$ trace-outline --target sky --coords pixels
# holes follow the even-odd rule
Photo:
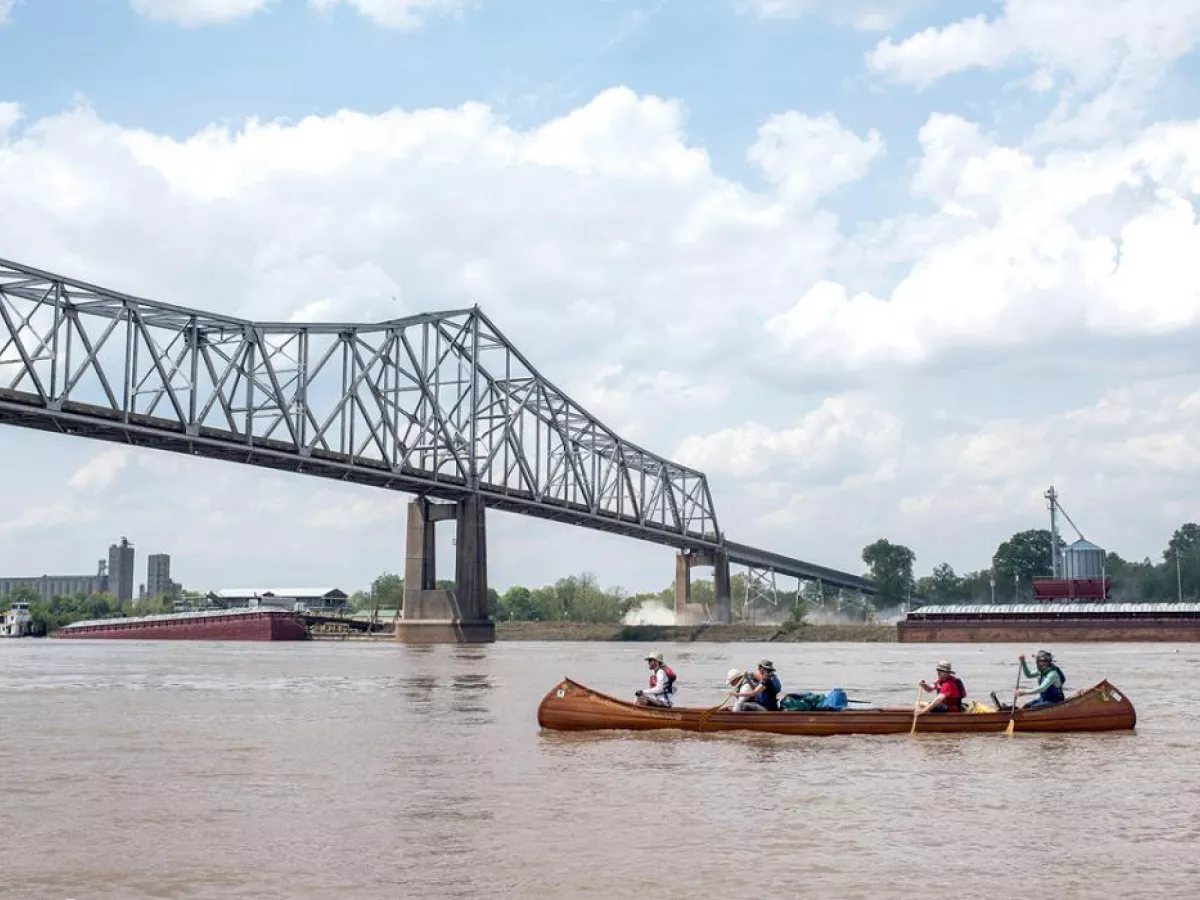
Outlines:
[[[318,310],[334,321],[364,321],[477,304],[548,378],[625,438],[707,473],[722,529],[730,539],[858,573],[863,546],[883,536],[915,550],[919,575],[945,560],[960,572],[987,567],[997,545],[1014,532],[1049,524],[1043,493],[1051,483],[1087,539],[1129,558],[1158,557],[1174,530],[1200,509],[1200,232],[1195,221],[1200,180],[1200,0],[838,0],[0,0],[0,257],[170,303],[258,319],[285,320]],[[88,572],[121,535],[136,545],[141,582],[147,553],[170,552],[173,577],[193,589],[250,586],[366,586],[380,571],[403,571],[406,494],[6,427],[0,433],[0,575]],[[585,570],[626,591],[659,590],[674,577],[671,549],[501,512],[488,513],[491,585],[541,584]],[[453,577],[447,527],[438,577]]]

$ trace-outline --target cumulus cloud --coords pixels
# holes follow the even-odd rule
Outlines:
[[[581,379],[607,365],[656,357],[664,367],[694,369],[702,355],[753,329],[794,284],[812,280],[839,239],[834,218],[816,209],[801,215],[779,192],[760,192],[716,174],[705,151],[686,142],[681,108],[673,102],[614,88],[559,118],[519,131],[481,105],[368,115],[349,111],[293,122],[246,122],[243,127],[212,126],[181,139],[106,123],[88,106],[24,124],[0,143],[0,196],[10,213],[0,223],[7,256],[139,294],[256,319],[386,319],[411,310],[480,305],[556,380]],[[813,181],[803,167],[836,168],[842,147],[832,140],[787,158],[787,178]]]
[[[1200,36],[1200,6],[1192,0],[1166,0],[1151,4],[1136,0],[1005,0],[1002,12],[991,19],[979,14],[944,26],[927,28],[898,42],[886,37],[866,57],[872,70],[921,89],[946,76],[971,69],[998,69],[1020,65],[1034,70],[1027,86],[1042,93],[1061,80],[1062,93],[1057,109],[1035,139],[1097,139],[1138,112],[1142,102],[1175,61],[1191,50]]]
[[[154,20],[168,22],[187,27],[192,27],[230,23],[269,9],[277,4],[279,0],[129,0],[130,8],[135,12]]]
[[[692,435],[681,442],[673,457],[712,475],[731,475],[736,478],[755,478],[771,473],[783,472],[797,478],[811,477],[815,472],[827,481],[867,469],[886,478],[903,436],[902,422],[867,395],[848,395],[828,398],[802,418],[795,426],[776,429],[756,421],[704,435]]]
[[[1200,395],[1192,379],[1155,380],[1131,383],[1104,393],[1096,403],[1038,417],[1004,417],[952,429],[928,444],[920,489],[913,483],[899,500],[896,511],[917,531],[942,520],[994,523],[997,535],[1021,527],[1045,527],[1038,498],[1048,484],[1055,483],[1069,512],[1090,539],[1130,557],[1156,556],[1176,526],[1193,518],[1199,497],[1194,487],[1200,462]]]
[[[1200,186],[1200,124],[1156,125],[1090,152],[1034,153],[1000,143],[975,123],[951,115],[932,115],[921,130],[911,189],[922,208],[844,233],[822,203],[831,190],[867,175],[886,148],[880,133],[848,131],[833,115],[788,110],[765,120],[746,155],[766,180],[753,183],[719,173],[705,149],[688,140],[681,104],[617,87],[550,121],[518,128],[482,104],[366,114],[348,110],[293,122],[251,120],[172,137],[109,122],[87,105],[30,121],[12,103],[0,107],[0,242],[7,257],[130,292],[209,310],[271,320],[381,320],[420,310],[479,304],[545,375],[626,436],[708,471],[729,536],[857,571],[857,548],[882,533],[900,541],[942,501],[931,491],[951,462],[1009,473],[987,489],[959,483],[964,519],[1020,504],[1053,463],[1016,448],[1050,444],[1093,414],[1057,419],[1059,431],[1010,435],[980,398],[982,424],[926,428],[893,388],[894,373],[962,358],[976,363],[1040,351],[1084,372],[1118,372],[1122,351],[1145,361],[1200,330],[1200,279],[1187,267],[1199,248],[1192,204]],[[245,581],[264,557],[315,575],[326,534],[343,526],[356,537],[340,572],[398,556],[404,498],[196,460],[135,452],[136,467],[89,444],[55,466],[110,505],[108,521],[137,521],[166,545],[211,547],[211,558]],[[1191,496],[1170,488],[1173,479],[1191,482],[1187,443],[1169,437],[1170,408],[1161,421],[1133,420],[1144,442],[1121,446],[1155,472],[1147,497]],[[42,522],[82,547],[112,542],[101,521],[61,522]],[[493,569],[501,584],[531,577],[497,551]],[[598,536],[557,528],[556,547],[594,547]],[[1096,471],[1123,471],[1087,444],[1090,424],[1077,444]],[[1106,415],[1135,414],[1137,402],[1113,394]],[[926,547],[939,537],[961,548],[967,539],[931,526]],[[364,522],[397,524],[363,543]],[[770,374],[767,385],[738,383],[749,371]],[[246,540],[248,508],[262,547]],[[13,501],[32,508],[40,493],[32,489]]]
[[[910,270],[885,296],[853,291],[833,280],[818,281],[787,311],[768,320],[766,331],[776,348],[780,365],[799,371],[839,367],[849,370],[928,363],[965,348],[1003,353],[1058,345],[1060,353],[1086,352],[1097,343],[1195,332],[1200,325],[1200,278],[1190,263],[1200,244],[1193,201],[1200,186],[1200,123],[1184,123],[1150,129],[1131,141],[1093,153],[1055,152],[1041,161],[1024,152],[990,143],[973,125],[952,117],[934,116],[920,133],[924,152],[915,176],[914,190],[940,204],[926,231],[935,241],[917,248]]]
[[[825,562],[859,572],[858,549],[878,536],[900,541],[917,551],[919,572],[946,559],[960,571],[985,567],[994,548],[1014,532],[1047,525],[1042,491],[1055,483],[1068,511],[1089,538],[1130,558],[1156,557],[1176,526],[1195,517],[1200,449],[1200,395],[1192,379],[1157,379],[1131,383],[1103,393],[1096,401],[1039,416],[991,416],[974,407],[970,414],[925,421],[903,411],[903,401],[851,395],[835,398],[791,424],[749,426],[691,438],[679,451],[707,464],[718,487],[731,476],[739,486],[722,513],[738,522],[738,539],[787,548],[802,559],[820,546]]]
[[[428,15],[460,13],[463,8],[463,0],[310,0],[312,7],[321,10],[328,10],[343,4],[353,8],[373,22],[384,27],[410,31],[421,26]]]
[[[758,130],[757,139],[747,152],[748,160],[757,165],[768,179],[789,199],[802,204],[809,204],[844,185],[862,178],[873,160],[884,152],[884,142],[878,131],[871,130],[864,139],[843,128],[833,114],[813,117],[790,111],[770,117]]]

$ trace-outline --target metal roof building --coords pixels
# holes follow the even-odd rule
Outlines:
[[[270,588],[236,588],[213,591],[208,594],[209,599],[223,606],[252,608],[264,606],[292,609],[302,609],[326,611],[345,608],[348,597],[347,593],[335,587],[310,587],[290,588],[274,587]]]

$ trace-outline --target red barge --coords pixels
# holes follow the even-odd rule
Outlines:
[[[58,638],[83,639],[177,640],[206,641],[301,641],[310,637],[305,621],[300,614],[287,609],[261,608],[208,610],[146,616],[79,621],[58,629],[53,636]]]

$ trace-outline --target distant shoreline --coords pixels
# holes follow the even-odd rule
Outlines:
[[[696,642],[723,643],[760,642],[844,642],[889,643],[898,641],[896,625],[865,624],[811,625],[789,628],[785,626],[725,625],[668,626],[648,625],[633,626],[576,622],[542,622],[507,621],[496,623],[496,641],[585,641],[681,643]]]

